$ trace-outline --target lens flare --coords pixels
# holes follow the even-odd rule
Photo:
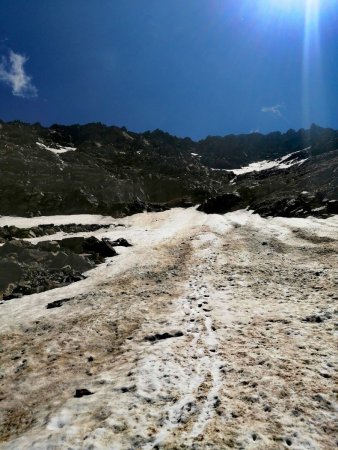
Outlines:
[[[265,6],[278,11],[293,14],[303,13],[305,11],[319,7],[320,0],[269,0],[265,2]]]
[[[325,100],[324,87],[322,70],[320,36],[320,19],[319,21],[320,4],[320,0],[307,0],[304,21],[303,61],[302,62],[302,92],[303,124],[305,128],[311,124],[311,98],[314,96],[319,97],[324,108]]]
[[[323,70],[320,36],[321,38],[320,21],[320,16],[328,11],[335,0],[257,0],[259,11],[265,23],[266,30],[271,30],[271,22],[279,31],[294,28],[303,29],[303,43],[301,67],[302,84],[301,87],[302,116],[303,126],[307,128],[312,122],[311,118],[316,114],[313,108],[315,104],[321,109],[321,114],[325,116],[327,108]]]

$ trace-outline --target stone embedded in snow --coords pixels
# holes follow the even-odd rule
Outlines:
[[[51,309],[60,307],[65,303],[71,300],[72,299],[66,298],[65,299],[59,300],[57,300],[53,302],[49,303],[46,305],[46,309]]]
[[[178,337],[182,337],[183,336],[183,332],[181,331],[173,331],[175,332],[171,332],[157,333],[153,335],[147,336],[145,338],[146,341],[155,342],[161,340]]]
[[[76,391],[74,397],[76,398],[80,398],[84,396],[93,395],[93,392],[89,391],[90,390],[83,388],[85,389],[76,389]]]

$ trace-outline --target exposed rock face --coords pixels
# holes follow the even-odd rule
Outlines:
[[[325,217],[329,215],[329,202],[320,195],[315,196],[303,195],[295,196],[274,201],[275,202],[263,201],[256,205],[252,204],[252,209],[263,217],[271,216],[290,217],[306,217],[310,215],[321,217]]]
[[[8,124],[2,123],[0,138],[0,214],[28,216],[59,214],[96,213],[118,216],[151,210],[163,210],[166,202],[177,200],[194,201],[201,201],[206,194],[214,193],[221,182],[229,180],[230,175],[226,173],[212,174],[210,169],[201,163],[200,159],[191,155],[196,145],[190,140],[174,138],[169,144],[161,138],[126,132],[126,130],[115,127],[107,127],[100,124],[77,125],[66,127],[54,125],[50,128],[13,122]],[[60,147],[73,149],[62,153],[57,153]]]
[[[270,160],[310,147],[315,155],[334,150],[338,148],[338,136],[337,131],[330,129],[324,129],[314,125],[308,130],[303,129],[296,131],[291,129],[286,133],[274,132],[267,135],[263,135],[259,133],[254,133],[239,136],[231,135],[223,137],[209,137],[200,143],[203,150],[199,150],[203,156],[202,161],[214,167],[230,169],[248,165],[253,162],[264,160]]]
[[[49,128],[17,122],[1,123],[0,142],[0,214],[27,216],[58,214],[95,213],[117,216],[123,216],[146,211],[161,211],[173,206],[187,206],[202,202],[211,197],[231,192],[234,175],[230,172],[218,169],[237,169],[253,162],[284,157],[293,152],[298,152],[297,157],[308,157],[306,164],[281,171],[276,169],[236,177],[235,187],[248,205],[252,200],[265,200],[269,197],[289,197],[299,179],[298,194],[304,189],[313,194],[331,177],[330,160],[335,158],[332,154],[338,147],[338,133],[333,130],[312,126],[310,130],[289,131],[285,134],[271,133],[265,136],[258,133],[237,136],[213,137],[197,142],[187,138],[181,139],[158,130],[141,134],[129,132],[124,128],[108,127],[98,123],[94,124],[66,126],[54,125]],[[328,195],[328,200],[337,200],[337,180],[332,185],[323,188],[335,188],[336,195]],[[320,179],[315,179],[318,166],[323,169]],[[309,169],[308,176],[304,175],[304,166]],[[310,151],[300,153],[306,147],[311,147]]]
[[[197,210],[205,212],[209,214],[224,214],[231,211],[238,209],[243,205],[243,200],[238,193],[234,192],[235,193],[228,193],[208,199],[199,206]]]
[[[238,203],[238,208],[248,208],[264,216],[305,217],[309,216],[326,217],[331,214],[336,214],[338,201],[338,179],[337,175],[338,167],[338,150],[333,152],[325,153],[319,156],[311,156],[300,165],[295,165],[283,170],[274,168],[257,172],[253,172],[235,176],[227,188],[227,193],[239,193],[242,201]],[[209,199],[207,204],[215,203],[218,207],[218,212],[222,214],[224,210],[219,205],[223,203],[220,196],[213,200]],[[216,212],[217,208],[210,212]]]

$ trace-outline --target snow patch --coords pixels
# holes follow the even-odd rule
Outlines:
[[[55,154],[60,154],[68,152],[78,150],[74,147],[66,146],[61,146],[58,144],[56,144],[56,148],[49,147],[44,144],[40,142],[36,142],[37,145],[41,148],[52,152]]]
[[[292,157],[299,152],[294,152],[274,160],[265,160],[249,164],[248,166],[237,169],[220,169],[212,168],[211,171],[223,171],[233,173],[236,175],[240,175],[253,172],[258,172],[274,168],[277,169],[286,169],[292,166],[296,165],[300,165],[304,163],[309,158],[305,158],[301,160],[297,159],[296,156]],[[303,150],[304,151],[308,150],[310,147]],[[232,182],[234,185],[234,178]]]
[[[122,133],[125,138],[131,141],[135,140],[134,139],[132,136],[127,133],[128,132],[123,131]]]
[[[107,225],[116,223],[116,219],[109,216],[83,214],[77,215],[65,215],[43,216],[29,218],[27,217],[0,216],[0,227],[9,226],[14,226],[18,228],[29,228],[36,227],[42,225],[47,225],[51,224],[58,225],[79,224],[86,225],[96,224],[103,225]]]

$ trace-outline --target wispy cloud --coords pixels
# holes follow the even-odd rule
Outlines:
[[[264,106],[261,108],[261,112],[265,113],[269,113],[274,115],[278,117],[282,117],[281,108],[283,107],[279,104],[275,104],[277,105],[269,106]]]
[[[8,56],[2,56],[0,64],[0,81],[10,86],[13,95],[25,98],[30,98],[35,97],[39,94],[37,88],[33,85],[31,77],[27,75],[25,71],[24,66],[28,59],[26,56],[16,53],[11,50],[10,51]]]

